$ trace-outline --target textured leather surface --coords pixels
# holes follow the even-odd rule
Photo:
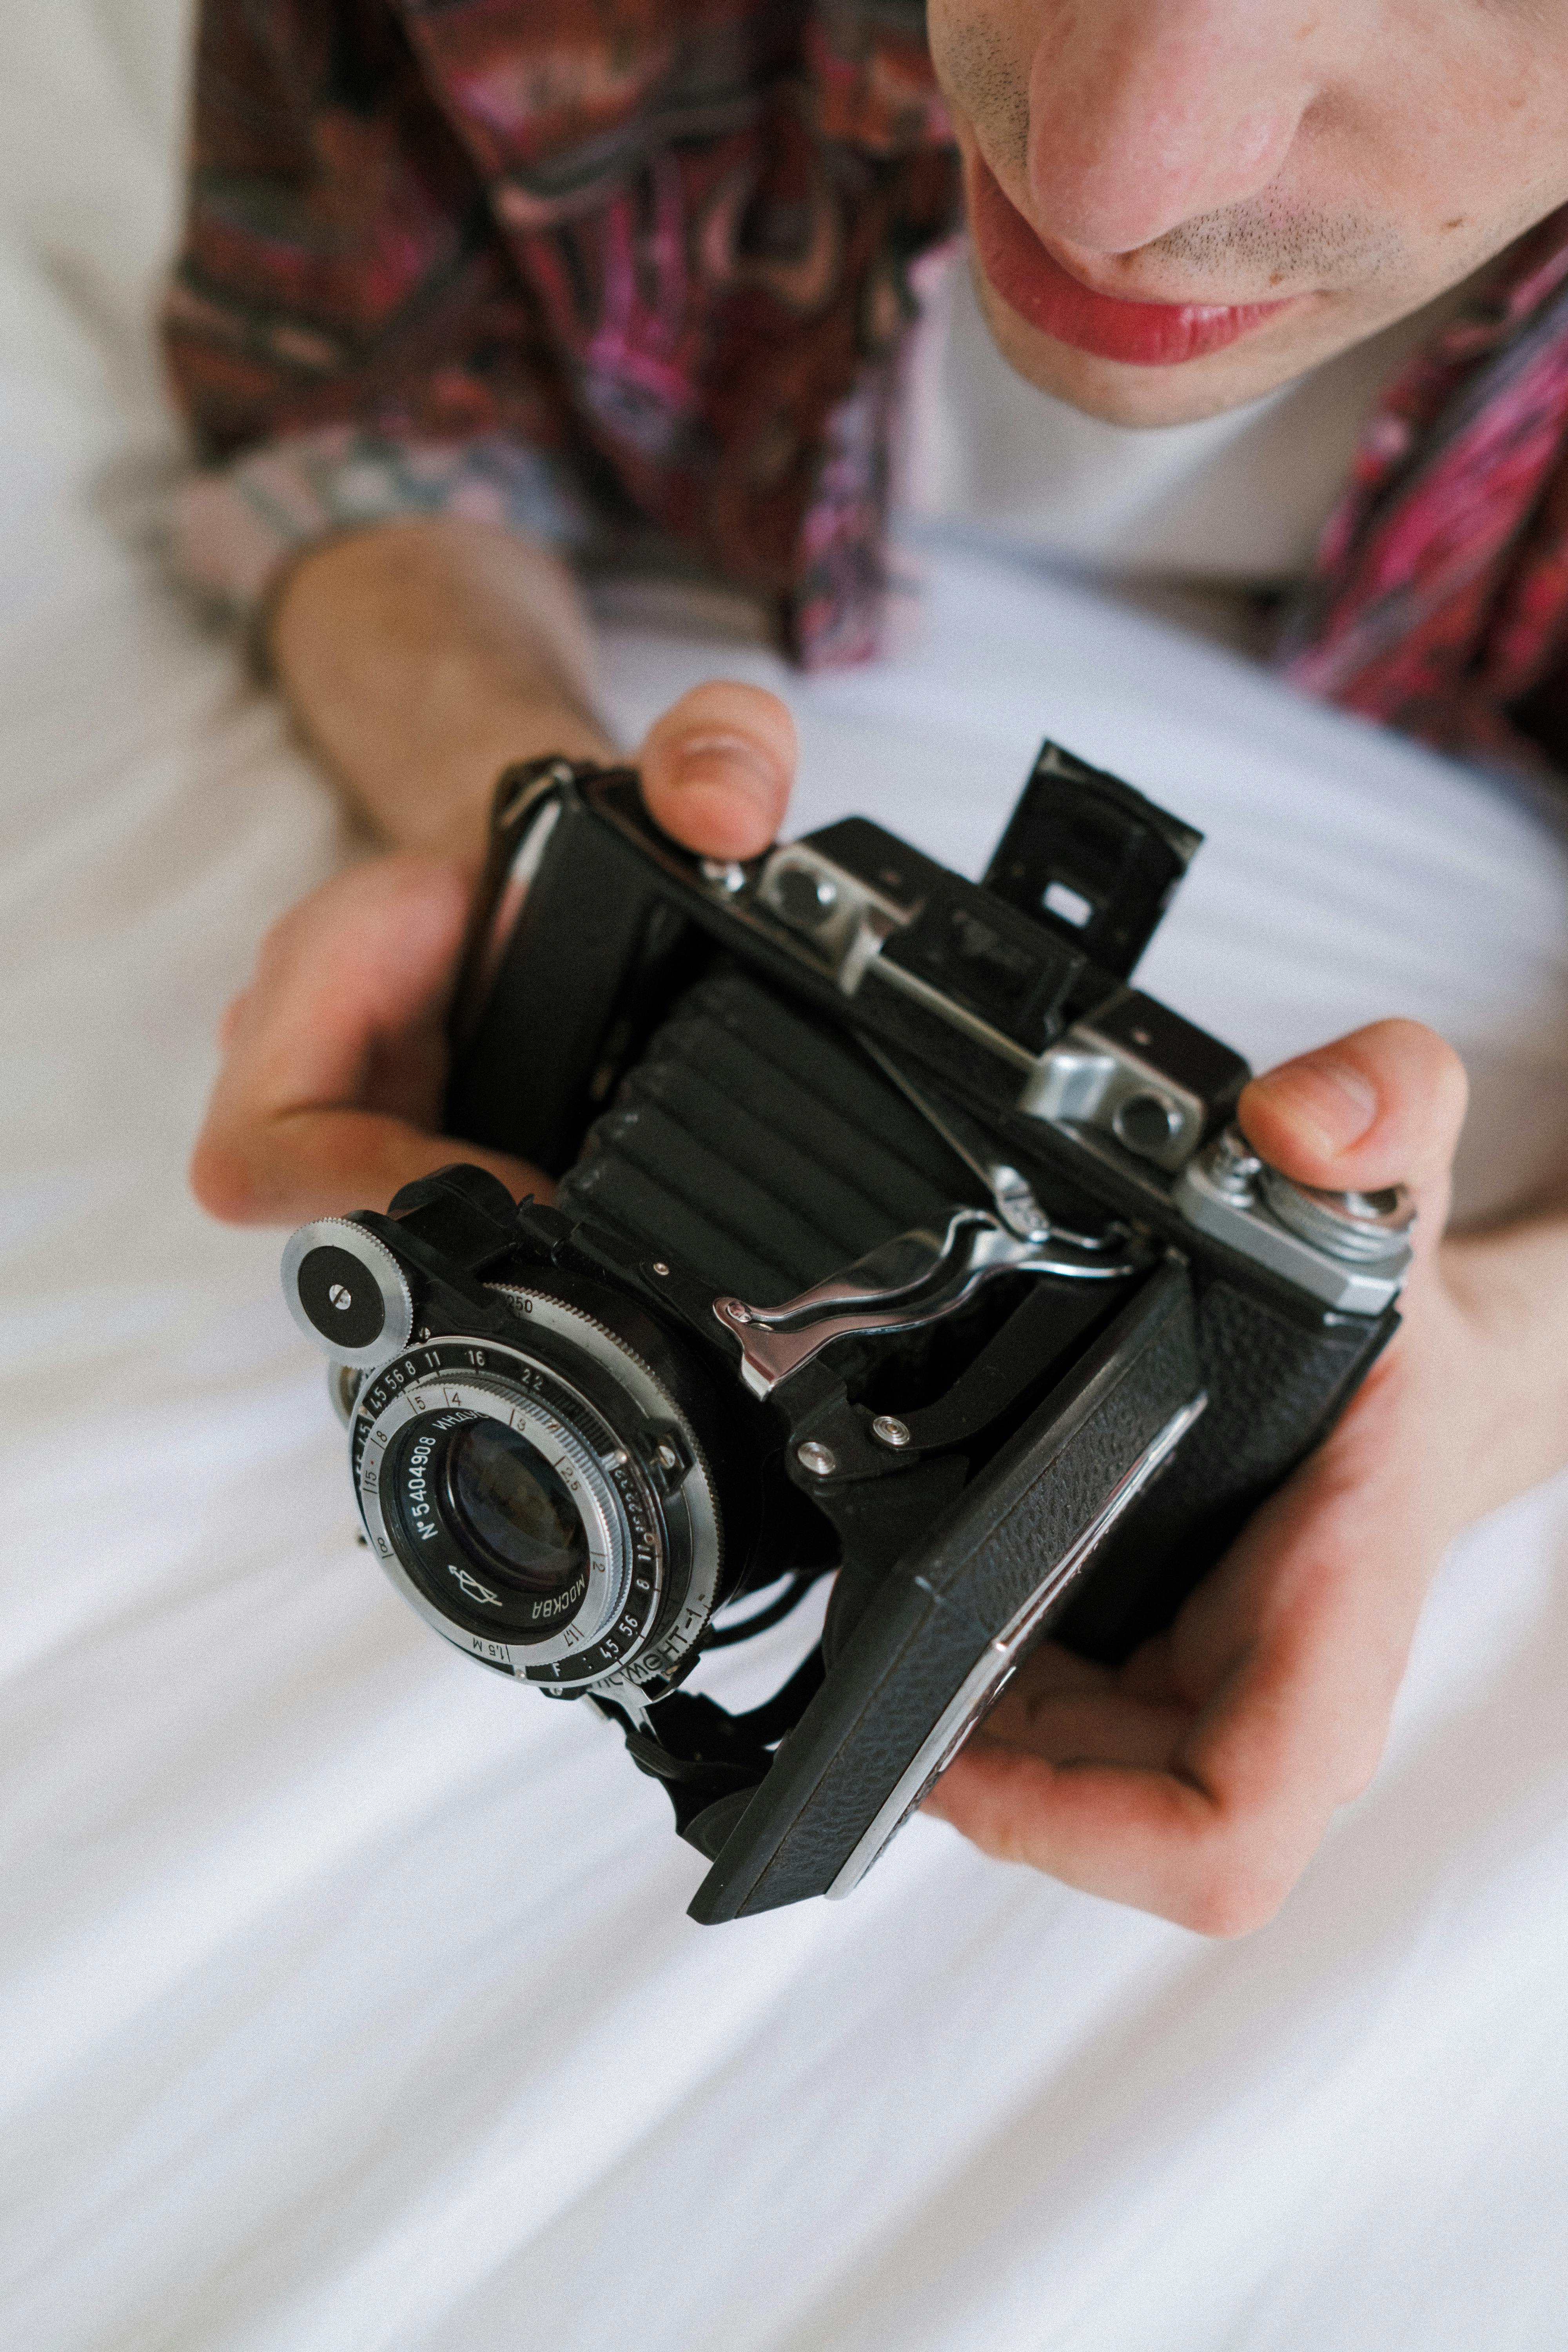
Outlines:
[[[1206,1276],[1195,1241],[1196,1334],[1189,1304],[1149,1326],[1134,1360],[1068,1430],[1059,1392],[961,1497],[942,1537],[900,1565],[857,1624],[828,1680],[726,1842],[691,1910],[700,1918],[721,1918],[817,1894],[830,1882],[991,1634],[1005,1624],[1156,1429],[1200,1385],[1211,1402],[1172,1465],[1093,1557],[1053,1616],[1052,1633],[1093,1655],[1116,1657],[1165,1622],[1247,1515],[1314,1444],[1394,1327],[1293,1312]],[[766,1305],[780,1302],[900,1230],[938,1219],[953,1201],[977,1197],[967,1171],[846,1035],[788,1007],[741,971],[728,968],[691,988],[592,1130],[583,1159],[562,1186],[562,1206],[603,1217],[681,1260],[706,1279]],[[1091,1353],[1076,1373],[1079,1397],[1098,1358]]]
[[[1147,1335],[1143,1351],[1070,1444],[1058,1445],[1045,1426],[1051,1402],[1018,1443],[1034,1450],[1027,1463],[1015,1448],[962,1497],[943,1534],[900,1570],[867,1612],[832,1675],[729,1842],[691,1909],[700,1919],[739,1916],[825,1892],[988,1638],[1006,1621],[1089,1511],[1096,1479],[1105,1485],[1194,1387],[1205,1385],[1211,1402],[1165,1472],[1092,1559],[1047,1625],[1051,1637],[1116,1656],[1169,1617],[1182,1594],[1209,1568],[1243,1518],[1306,1451],[1386,1337],[1385,1324],[1308,1325],[1221,1284],[1201,1297],[1195,1329],[1186,1315],[1169,1315]]]
[[[1001,1632],[1096,1515],[1121,1477],[1200,1383],[1187,1274],[1174,1263],[1161,1272],[962,1497],[928,1543],[905,1560],[871,1603],[692,1904],[692,1916],[705,1921],[744,1915],[825,1892],[991,1637]]]
[[[1055,1634],[1089,1655],[1116,1660],[1169,1622],[1182,1599],[1214,1564],[1248,1516],[1319,1441],[1398,1323],[1394,1310],[1371,1324],[1356,1318],[1300,1319],[1225,1282],[1199,1284],[1198,1344],[1209,1407],[1168,1472],[1106,1545]]]

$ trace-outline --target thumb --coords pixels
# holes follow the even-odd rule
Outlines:
[[[1468,1084],[1458,1055],[1436,1033],[1414,1021],[1393,1019],[1377,1023],[1285,1064],[1252,1081],[1240,1097],[1237,1117],[1247,1139],[1262,1157],[1298,1182],[1323,1189],[1372,1192],[1403,1181],[1415,1196],[1426,1233],[1436,1234],[1447,1215],[1449,1166],[1465,1115]]]
[[[713,681],[687,693],[653,725],[643,745],[640,761],[646,804],[657,823],[684,845],[714,857],[743,859],[771,845],[781,824],[795,774],[797,740],[789,709],[777,697],[763,689],[728,681]]]

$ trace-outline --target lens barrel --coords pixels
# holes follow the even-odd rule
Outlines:
[[[720,1509],[704,1444],[668,1383],[610,1323],[563,1299],[507,1286],[521,1328],[517,1346],[462,1334],[431,1338],[368,1374],[354,1401],[350,1445],[366,1538],[395,1584],[438,1632],[484,1662],[565,1694],[608,1680],[662,1685],[680,1669],[723,1595]]]
[[[581,1507],[573,1492],[590,1473],[561,1447],[546,1454],[525,1429],[468,1408],[418,1415],[403,1429],[391,1454],[384,1493],[387,1524],[402,1565],[437,1607],[477,1632],[532,1643],[559,1631],[577,1615],[588,1593],[593,1524],[601,1559],[615,1547],[615,1533],[605,1542],[605,1519],[585,1496]]]
[[[466,1541],[481,1552],[507,1584],[556,1600],[582,1579],[586,1563],[586,1540],[580,1515],[564,1483],[531,1444],[512,1429],[497,1423],[478,1420],[450,1440],[447,1451],[446,1483],[447,1502]]]

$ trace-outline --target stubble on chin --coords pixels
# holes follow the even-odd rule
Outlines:
[[[1250,203],[1184,222],[1138,251],[1140,294],[1159,299],[1158,277],[1168,270],[1173,296],[1224,304],[1268,299],[1308,289],[1293,316],[1214,353],[1173,366],[1142,367],[1103,359],[1058,341],[1028,325],[993,290],[972,250],[972,272],[983,313],[1004,360],[1026,382],[1092,415],[1137,429],[1200,421],[1265,396],[1429,299],[1426,289],[1401,301],[1397,289],[1410,273],[1394,227],[1350,204],[1337,211],[1267,192]],[[946,10],[932,11],[932,55],[941,86],[953,115],[967,176],[980,152],[993,172],[1020,176],[1026,170],[1030,126],[1028,82],[989,21],[949,23]]]

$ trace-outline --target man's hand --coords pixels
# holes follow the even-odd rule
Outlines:
[[[927,1802],[992,1855],[1027,1863],[1068,1883],[1215,1935],[1242,1934],[1271,1919],[1313,1853],[1334,1810],[1360,1793],[1376,1769],[1426,1589],[1448,1544],[1468,1521],[1558,1465],[1565,1439],[1547,1398],[1520,1412],[1525,1337],[1479,1259],[1498,1256],[1500,1239],[1439,1244],[1467,1087],[1458,1060],[1430,1030],[1389,1020],[1282,1066],[1246,1089],[1239,1118],[1257,1150],[1301,1182],[1336,1189],[1375,1190],[1403,1179],[1417,1197],[1416,1261],[1402,1303],[1405,1324],[1327,1442],[1252,1520],[1225,1559],[1187,1601],[1171,1631],[1110,1672],[1048,1644],[1034,1654]]]
[[[1547,1215],[1439,1247],[1465,1084],[1457,1060],[1430,1031],[1391,1021],[1285,1066],[1247,1090],[1241,1121],[1261,1154],[1302,1181],[1339,1189],[1411,1183],[1421,1213],[1404,1327],[1328,1443],[1252,1521],[1166,1635],[1110,1674],[1048,1647],[1037,1654],[927,1802],[986,1850],[1208,1932],[1238,1933],[1268,1920],[1303,1869],[1335,1808],[1361,1790],[1375,1768],[1424,1592],[1447,1544],[1471,1519],[1557,1468],[1568,1454],[1568,1218]],[[255,979],[225,1017],[224,1064],[192,1168],[197,1197],[219,1217],[284,1223],[384,1202],[399,1186],[453,1159],[479,1159],[516,1192],[549,1190],[536,1171],[437,1132],[446,1077],[445,1024],[490,788],[501,764],[552,750],[614,756],[573,685],[566,654],[518,650],[531,603],[564,590],[558,573],[483,534],[426,524],[331,546],[306,562],[277,617],[273,652],[294,712],[358,805],[403,852],[355,866],[289,913],[264,941]],[[711,856],[753,855],[777,833],[794,774],[794,727],[776,698],[743,686],[709,685],[686,697],[653,728],[639,755],[650,812],[673,836]]]
[[[338,876],[283,917],[263,940],[254,980],[224,1016],[222,1068],[192,1162],[192,1188],[209,1213],[231,1222],[288,1223],[385,1203],[399,1187],[458,1158],[485,1164],[513,1190],[549,1196],[549,1182],[534,1169],[438,1132],[447,1071],[445,1024],[479,861],[395,854],[372,859]],[[716,857],[750,856],[775,836],[794,779],[794,726],[784,704],[759,689],[715,682],[689,693],[651,729],[639,756],[647,803],[658,823],[687,845]],[[519,757],[555,746],[529,742]]]

